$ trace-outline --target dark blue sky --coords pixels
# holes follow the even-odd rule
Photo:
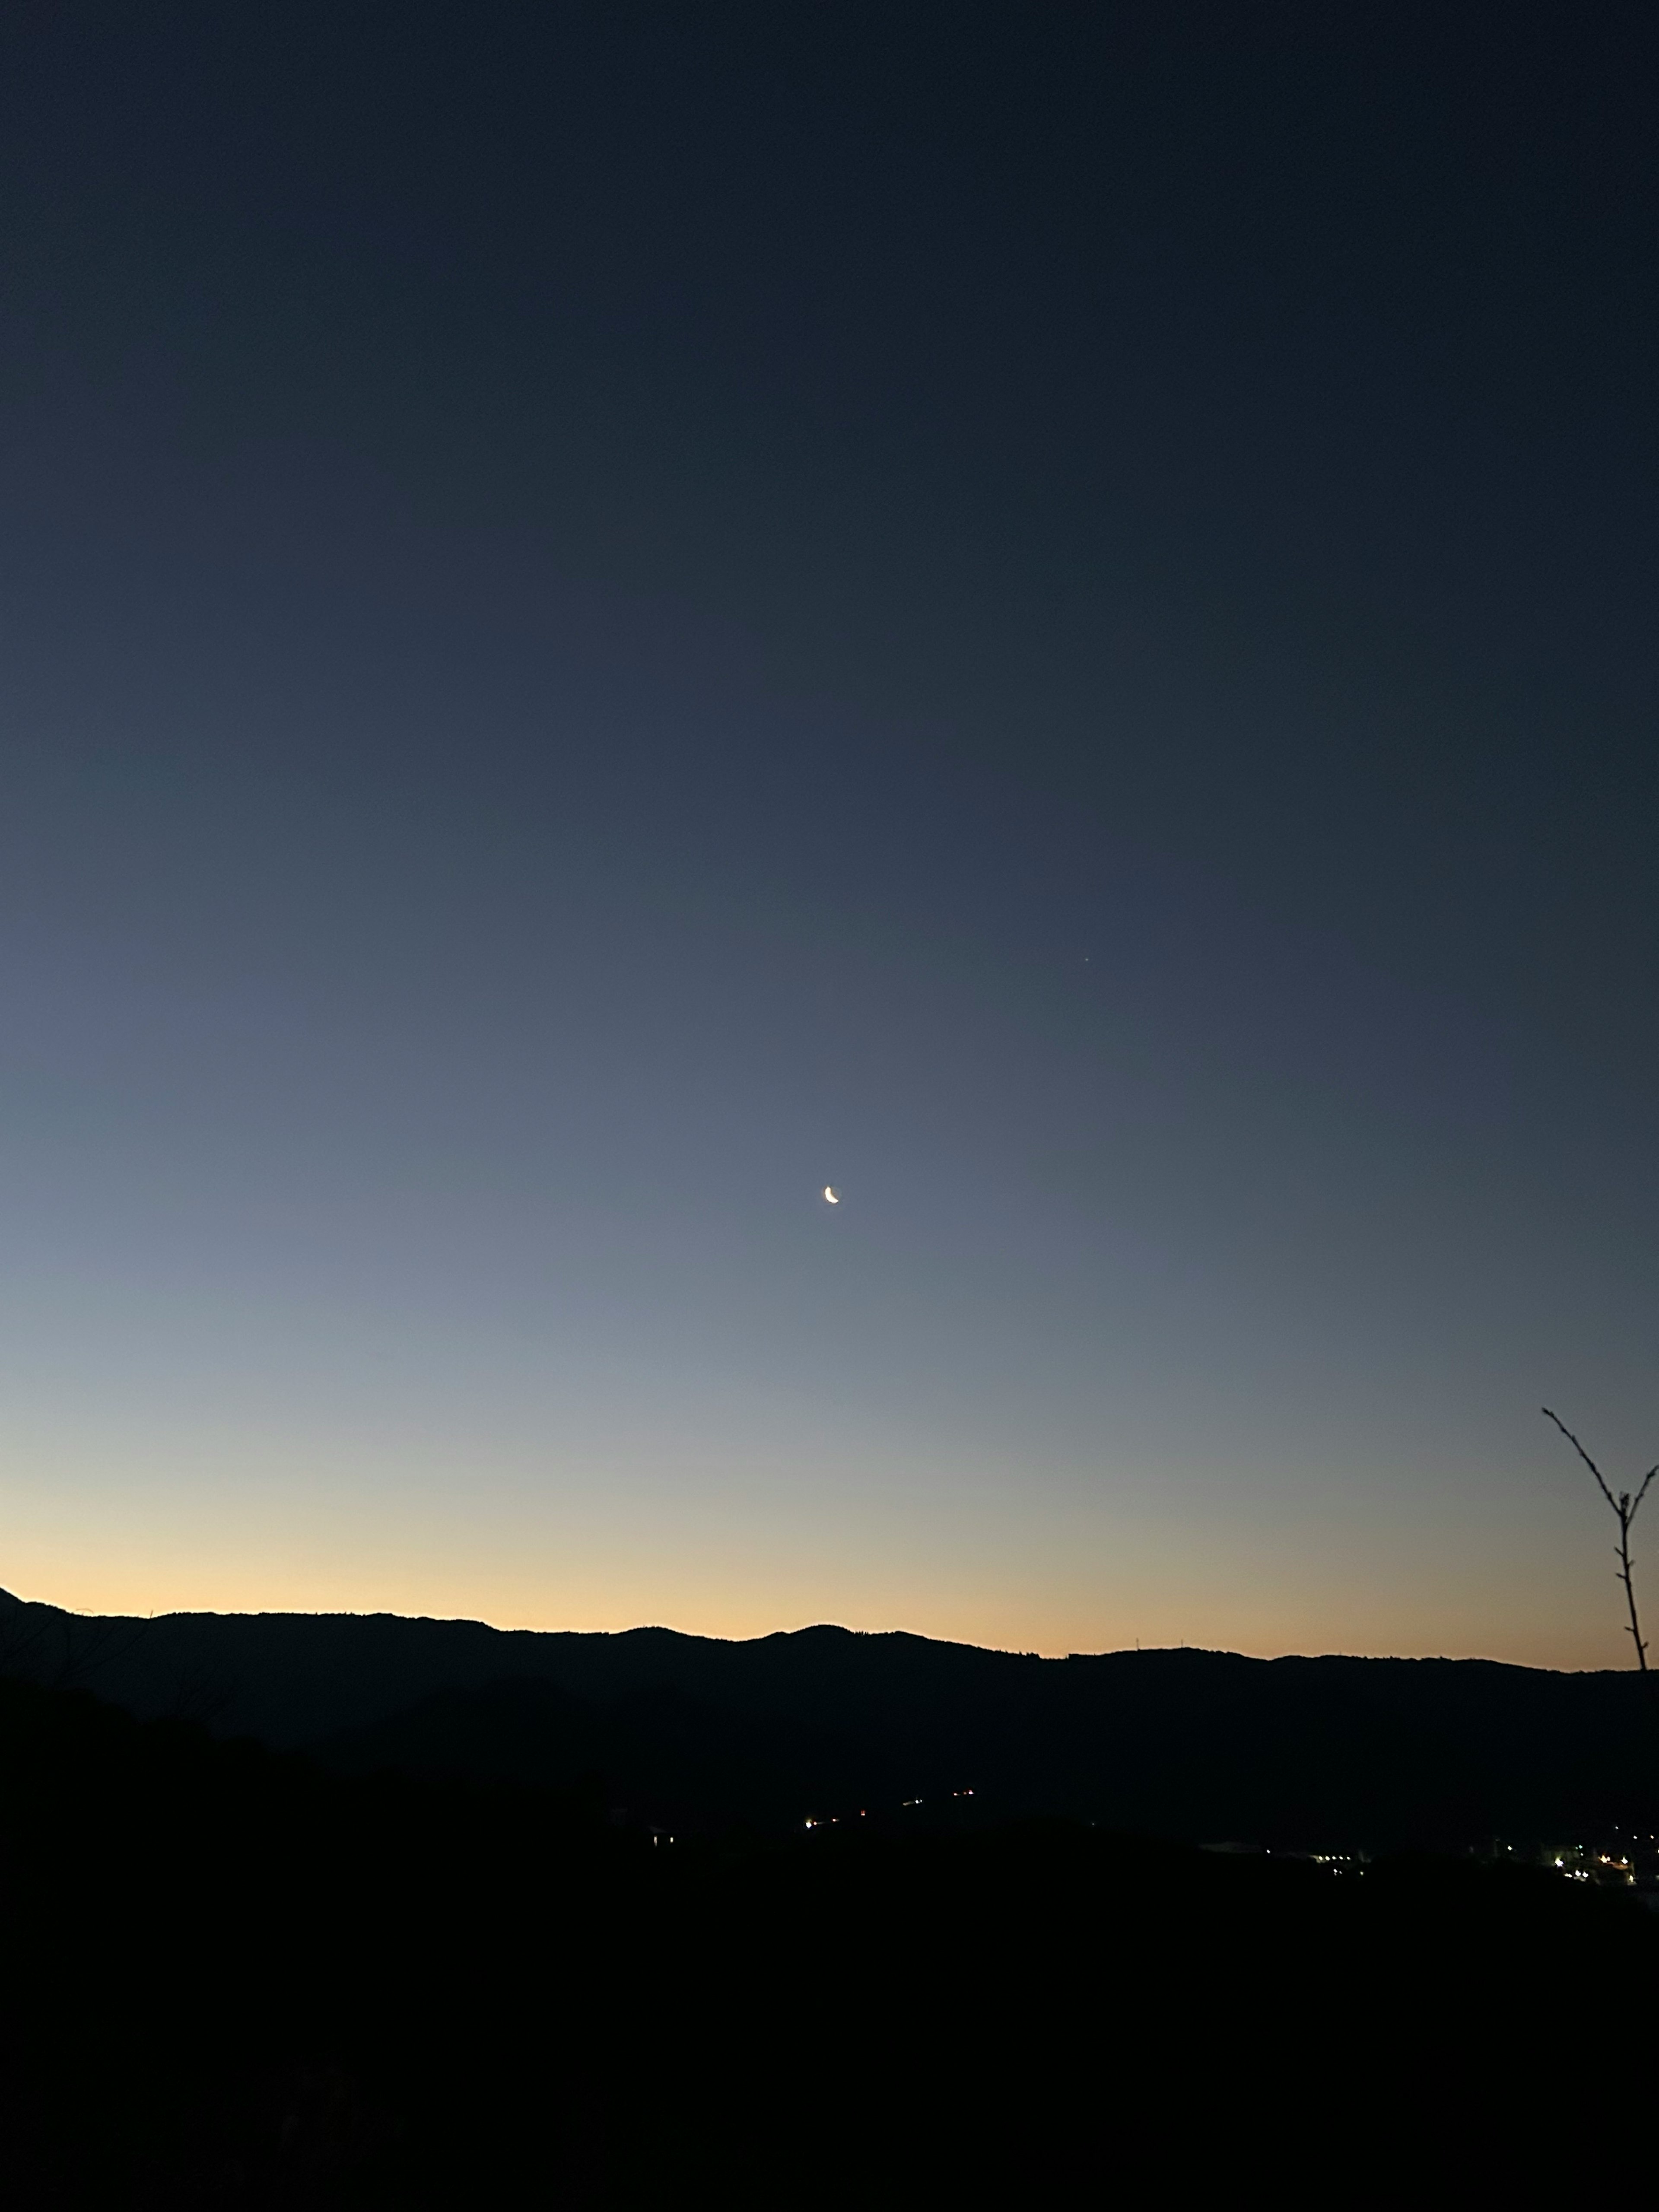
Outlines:
[[[3,667],[0,669],[0,1480],[9,1587],[73,1604],[387,1606],[552,1626],[672,1625],[737,1634],[827,1617],[1053,1650],[1158,1640],[1621,1661],[1596,1499],[1535,1410],[1547,1398],[1619,1468],[1659,1450],[1655,1277],[1655,49],[1646,9],[1540,8],[374,8],[20,10],[0,106]]]

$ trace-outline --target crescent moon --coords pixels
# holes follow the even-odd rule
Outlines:
[[[838,1194],[832,1186],[824,1186],[823,1195],[826,1201],[832,1205],[837,1205],[842,1202]]]

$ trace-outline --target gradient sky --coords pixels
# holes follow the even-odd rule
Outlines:
[[[398,1608],[526,1625],[755,1633],[824,1619],[1050,1651],[1163,1642],[1626,1664],[1606,1509],[1536,1408],[1551,1402],[1619,1474],[1659,1455],[1656,994],[1656,191],[1651,13],[1636,6],[927,6],[70,5],[13,12],[0,102],[0,1583],[76,1607]]]

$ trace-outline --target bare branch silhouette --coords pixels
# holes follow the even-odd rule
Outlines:
[[[1630,1549],[1630,1528],[1659,1468],[1659,1462],[1648,1470],[1637,1491],[1615,1493],[1579,1439],[1547,1406],[1540,1409],[1571,1445],[1592,1474],[1619,1523],[1620,1537],[1615,1553],[1620,1561],[1619,1578],[1623,1584],[1629,1615],[1628,1631],[1634,1641],[1638,1669],[1644,1678],[1649,1675],[1645,1645],[1640,1632]]]
[[[66,1613],[62,1616],[63,1656],[53,1686],[61,1688],[89,1687],[100,1670],[119,1665],[148,1636],[154,1624],[149,1618],[82,1616]]]
[[[1617,1510],[1613,1493],[1597,1466],[1576,1435],[1566,1427],[1552,1410],[1547,1407],[1540,1409],[1573,1447],[1591,1473],[1608,1504]]]
[[[100,1671],[119,1666],[149,1634],[153,1624],[149,1620],[77,1615],[52,1606],[14,1598],[2,1592],[7,1602],[0,1609],[0,1675],[16,1676],[56,1690],[90,1686]]]
[[[0,1676],[21,1676],[33,1680],[44,1636],[46,1620],[40,1609],[19,1600],[11,1600],[7,1593],[9,1602],[0,1615]]]

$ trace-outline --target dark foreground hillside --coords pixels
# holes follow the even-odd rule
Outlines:
[[[1625,2185],[1647,2154],[1622,2121],[1654,2058],[1659,1924],[1627,1895],[1536,1872],[1404,1857],[1350,1871],[1152,1844],[1054,1821],[926,1837],[813,1831],[776,1841],[654,1844],[569,1799],[390,1779],[352,1780],[177,1723],[142,1723],[82,1694],[0,1682],[0,1936],[5,1962],[0,2157],[9,2202],[23,2206],[406,2206],[1189,2202],[1200,2192],[1290,2203],[1516,2202]]]
[[[0,1596],[0,1667],[48,1684],[76,1683],[142,1716],[182,1715],[276,1747],[302,1747],[343,1773],[380,1769],[560,1791],[594,1789],[632,1826],[714,1834],[737,1826],[787,1833],[811,1818],[909,1808],[912,1826],[966,1790],[992,1817],[1056,1816],[1198,1841],[1229,1839],[1323,1850],[1467,1848],[1498,1836],[1535,1842],[1659,1828],[1659,1713],[1631,1673],[1565,1674],[1475,1661],[1247,1657],[1202,1651],[1123,1652],[1057,1660],[825,1627],[732,1644],[647,1628],[618,1635],[506,1633],[478,1624],[380,1617],[173,1615],[150,1622],[86,1620]]]

